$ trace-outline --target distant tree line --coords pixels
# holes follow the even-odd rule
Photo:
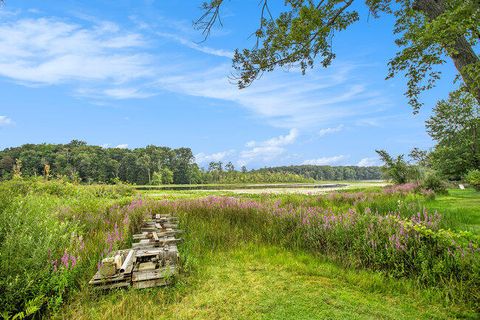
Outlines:
[[[19,147],[8,148],[0,152],[0,180],[7,180],[15,176],[22,177],[42,176],[46,178],[61,178],[84,183],[112,183],[119,181],[140,185],[221,183],[267,183],[312,182],[316,180],[368,180],[381,178],[380,169],[376,167],[358,167],[354,166],[338,167],[309,165],[266,168],[250,171],[244,166],[237,170],[232,163],[211,162],[207,169],[202,169],[195,163],[195,159],[190,148],[180,148],[176,149],[151,145],[141,148],[132,149],[110,148],[88,145],[84,141],[74,140],[67,144],[26,144]]]
[[[329,166],[307,165],[298,165],[294,166],[284,166],[268,168],[263,168],[255,171],[260,172],[271,172],[275,173],[282,172],[287,172],[302,176],[306,178],[317,180],[373,180],[382,179],[382,173],[380,167],[372,166],[367,167],[353,166]]]
[[[195,163],[191,149],[187,148],[172,149],[167,147],[160,147],[151,145],[144,148],[131,149],[111,148],[105,148],[89,145],[82,141],[74,140],[67,144],[28,144],[0,151],[0,179],[11,179],[15,174],[27,177],[34,176],[61,177],[86,183],[100,182],[109,183],[120,181],[137,184],[148,184],[153,182],[186,184],[191,183],[200,183],[200,170]]]
[[[275,171],[263,170],[254,170],[248,171],[246,167],[242,166],[240,170],[236,170],[233,164],[229,161],[224,167],[222,161],[217,162],[210,162],[207,170],[202,172],[202,180],[206,183],[228,183],[232,184],[237,183],[290,183],[294,182],[298,183],[302,183],[314,182],[314,179],[298,174],[292,172],[279,170]]]

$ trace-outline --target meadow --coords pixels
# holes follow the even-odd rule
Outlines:
[[[306,319],[324,318],[333,319],[423,319],[478,318],[480,308],[480,209],[480,192],[472,190],[449,190],[449,195],[436,195],[430,191],[420,190],[414,185],[362,187],[319,194],[285,193],[236,193],[229,191],[139,191],[127,185],[77,185],[62,181],[44,181],[40,179],[16,179],[0,183],[0,309],[4,318],[27,316],[37,318],[74,319],[213,319]],[[97,268],[100,260],[111,251],[130,244],[132,235],[145,215],[152,213],[172,212],[179,216],[184,239],[180,249],[182,260],[180,273],[171,287],[142,290],[117,290],[99,293],[86,284]]]

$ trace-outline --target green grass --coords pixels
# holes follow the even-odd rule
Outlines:
[[[459,190],[461,189],[450,189],[448,195],[443,195],[437,196],[435,200],[429,201],[424,205],[430,210],[437,210],[452,227],[459,230],[469,230],[476,233],[480,233],[480,192],[473,189]]]
[[[435,292],[416,290],[413,282],[393,280],[374,272],[345,270],[312,255],[299,252],[292,252],[273,246],[257,246],[248,244],[235,249],[208,254],[199,261],[201,268],[192,275],[181,278],[174,288],[162,289],[114,291],[108,294],[98,297],[93,293],[80,297],[65,310],[62,317],[80,319],[219,319],[417,319],[448,319],[459,315],[462,310],[444,307],[435,300]],[[468,317],[468,313],[462,315]]]
[[[473,297],[479,292],[478,281],[471,286],[452,282],[451,286],[424,286],[418,278],[406,276],[394,278],[388,268],[354,270],[356,250],[340,250],[334,244],[331,250],[320,250],[308,246],[293,225],[273,223],[265,219],[267,211],[244,210],[234,206],[225,208],[199,207],[194,200],[209,195],[226,195],[271,205],[279,201],[282,206],[303,207],[321,207],[340,212],[353,208],[361,212],[367,207],[382,213],[401,210],[406,217],[424,207],[439,211],[446,220],[445,225],[457,230],[480,231],[480,193],[472,190],[450,190],[450,194],[428,201],[420,195],[396,196],[366,196],[381,192],[376,188],[364,189],[356,193],[341,193],[336,197],[296,194],[237,194],[214,191],[162,191],[162,195],[151,196],[152,191],[142,191],[142,197],[148,199],[137,209],[130,209],[131,199],[138,199],[128,187],[78,186],[65,183],[34,181],[0,182],[0,258],[10,255],[11,259],[0,259],[12,272],[3,267],[5,284],[12,284],[11,278],[17,274],[20,282],[12,288],[22,288],[9,295],[10,302],[22,296],[26,303],[38,295],[54,299],[53,308],[44,304],[39,316],[51,316],[58,319],[332,319],[442,319],[478,317],[478,303],[462,297]],[[166,212],[175,209],[156,200],[176,200],[188,205],[178,211],[185,239],[180,249],[183,260],[181,273],[172,287],[141,290],[120,290],[99,293],[88,286],[88,281],[95,271],[108,234],[112,232],[114,221],[124,228],[132,227],[132,222],[151,210]],[[80,257],[76,269],[51,272],[49,249],[57,260],[66,249]],[[76,239],[81,234],[85,242],[85,250],[78,250]],[[36,254],[31,260],[23,258],[29,251]],[[331,234],[333,240],[343,241],[340,234]],[[122,225],[126,214],[130,215],[129,223]],[[458,290],[466,295],[456,297],[453,291]],[[116,246],[128,246],[128,242],[118,242]],[[17,311],[22,310],[23,303],[18,303]],[[49,287],[41,285],[41,278]],[[444,294],[452,288],[451,294]]]

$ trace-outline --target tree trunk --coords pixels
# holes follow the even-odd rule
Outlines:
[[[479,58],[475,53],[470,45],[464,36],[459,35],[452,47],[444,47],[448,54],[453,60],[455,66],[462,77],[470,93],[472,94],[480,104],[480,88],[478,85],[474,85],[474,80],[466,71],[465,67],[480,62]],[[413,6],[413,10],[419,11],[425,14],[429,20],[433,20],[446,11],[445,0],[415,0]]]

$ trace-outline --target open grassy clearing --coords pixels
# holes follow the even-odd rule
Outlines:
[[[426,203],[426,207],[430,210],[436,210],[442,214],[445,219],[449,220],[453,227],[458,228],[456,229],[470,230],[476,233],[480,233],[480,192],[473,189],[462,190],[458,189],[450,189],[448,195],[441,195],[436,197],[436,199]]]
[[[323,195],[285,194],[238,194],[218,192],[167,191],[163,196],[150,196],[150,190],[137,194],[125,186],[76,186],[68,183],[13,181],[0,184],[1,232],[2,278],[7,300],[2,301],[3,305],[15,302],[20,310],[33,299],[39,298],[42,315],[66,319],[134,318],[183,319],[197,318],[330,319],[420,319],[475,318],[479,309],[478,253],[470,253],[468,240],[478,249],[478,219],[462,220],[455,214],[449,214],[444,221],[432,216],[418,218],[418,225],[428,229],[397,229],[426,206],[473,216],[479,193],[471,190],[454,191],[431,201],[420,194],[404,193],[384,193],[379,186]],[[88,287],[87,282],[96,270],[98,262],[110,245],[112,249],[129,246],[128,235],[146,212],[174,212],[179,215],[185,239],[180,248],[183,270],[173,287],[137,291],[123,290],[100,293]],[[396,244],[392,237],[401,236],[399,232],[409,232],[420,237]],[[476,235],[438,231],[439,227],[463,231],[468,224]],[[108,241],[117,228],[124,234],[112,243]],[[458,237],[458,247],[453,247],[443,240]],[[447,247],[455,253],[451,256],[446,253]],[[304,222],[306,212],[311,222]],[[67,266],[62,265],[67,252]],[[378,247],[373,246],[372,239],[378,242]],[[404,245],[411,249],[403,251]]]
[[[98,296],[91,292],[81,296],[71,304],[59,318],[92,319],[114,318],[119,319],[313,319],[446,319],[458,316],[460,311],[456,308],[448,308],[435,301],[435,292],[416,291],[413,282],[388,279],[377,273],[365,271],[356,272],[342,268],[309,254],[290,251],[276,247],[246,244],[240,248],[212,253],[199,258],[201,267],[192,275],[180,278],[175,287],[167,289],[153,289],[141,291],[131,290],[114,291],[106,295]]]

